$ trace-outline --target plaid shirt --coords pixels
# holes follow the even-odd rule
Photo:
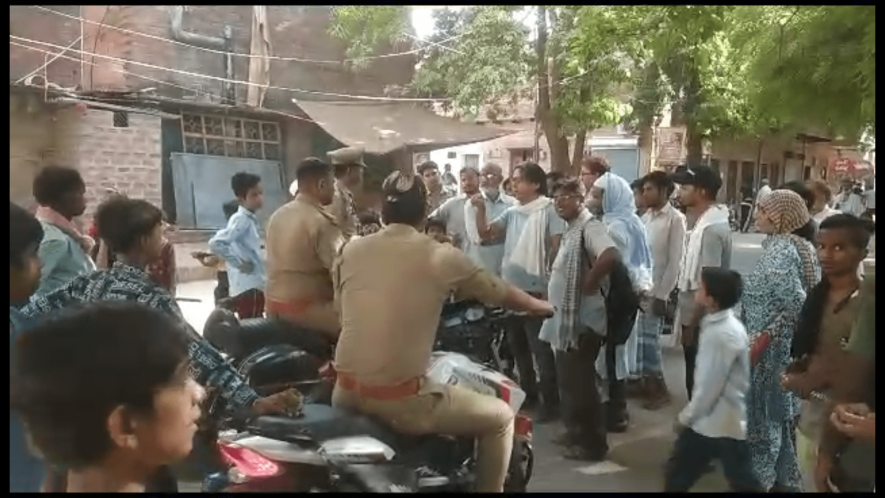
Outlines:
[[[198,383],[218,389],[222,397],[230,403],[234,409],[251,406],[259,397],[255,392],[220,354],[188,324],[174,298],[165,290],[157,286],[144,271],[116,261],[110,269],[97,271],[78,277],[60,289],[35,298],[20,311],[27,317],[36,317],[49,314],[73,304],[106,301],[124,301],[137,302],[180,319],[193,341],[189,348],[191,360],[191,372]]]

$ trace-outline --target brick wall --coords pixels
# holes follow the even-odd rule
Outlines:
[[[34,107],[30,112],[20,104],[10,108],[10,199],[23,205],[32,204],[31,188],[34,176],[44,165],[51,164],[71,166],[79,169],[87,185],[87,215],[91,214],[104,195],[104,188],[114,187],[134,198],[141,198],[160,206],[160,175],[161,155],[159,118],[134,114],[129,114],[129,128],[114,128],[113,113],[108,111],[90,110],[84,114],[72,107],[52,108],[45,106]]]
[[[90,200],[101,200],[105,188],[113,187],[133,198],[144,199],[161,207],[161,151],[160,118],[138,114],[129,113],[129,126],[125,128],[114,127],[113,113],[109,111],[90,110],[79,119],[77,126],[65,127],[65,136],[58,139],[73,141],[78,160],[78,166],[87,184],[87,195]],[[96,202],[91,202],[90,210],[94,209]]]

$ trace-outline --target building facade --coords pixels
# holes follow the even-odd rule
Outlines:
[[[455,175],[464,166],[475,166],[481,168],[486,162],[493,162],[502,167],[506,175],[512,172],[513,167],[523,162],[530,161],[534,159],[535,133],[539,133],[537,163],[546,171],[552,171],[550,149],[544,134],[536,130],[532,102],[524,101],[517,104],[509,116],[498,116],[493,120],[482,114],[470,122],[507,131],[509,134],[493,140],[462,146],[437,150],[427,154],[415,157],[415,164],[430,158],[442,168],[446,164],[450,164]],[[643,164],[648,164],[649,152],[641,150],[638,136],[627,132],[617,125],[596,130],[587,137],[584,147],[584,154],[599,154],[608,158],[614,171],[630,181],[644,174]],[[573,157],[574,145],[574,136],[569,141],[570,157]]]
[[[15,202],[32,204],[31,183],[38,170],[49,163],[77,167],[86,179],[89,215],[108,187],[162,206],[168,217],[183,228],[214,229],[224,222],[220,205],[231,198],[229,176],[240,169],[261,173],[270,202],[268,212],[287,199],[286,191],[293,172],[288,170],[304,156],[320,155],[341,144],[301,110],[293,99],[329,99],[336,95],[384,95],[388,86],[408,84],[414,72],[414,55],[376,59],[357,74],[345,62],[346,46],[328,34],[331,6],[266,6],[264,15],[251,6],[12,6],[10,58],[10,195]],[[260,57],[254,50],[253,31],[273,47],[265,77],[256,79],[249,65]],[[246,106],[250,87],[269,85],[259,105]],[[408,51],[411,47],[390,46],[387,53]]]

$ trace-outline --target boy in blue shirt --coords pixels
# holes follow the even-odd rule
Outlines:
[[[263,193],[260,176],[240,171],[231,178],[231,186],[239,204],[238,210],[229,218],[227,227],[218,232],[209,242],[209,247],[212,253],[221,257],[226,263],[230,294],[239,319],[262,317],[264,313],[265,303],[264,289],[266,281],[265,265],[262,253],[262,242],[260,234],[260,223],[255,213],[263,207]]]
[[[687,492],[705,472],[713,459],[719,459],[732,490],[738,492],[765,492],[751,469],[750,452],[746,439],[746,395],[750,385],[749,339],[745,328],[732,310],[742,295],[742,279],[737,272],[717,267],[707,267],[702,270],[700,287],[695,295],[696,303],[705,308],[707,313],[701,321],[700,328],[698,358],[691,400],[678,416],[676,426],[678,436],[665,472],[664,492]]]

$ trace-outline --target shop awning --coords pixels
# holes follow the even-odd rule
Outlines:
[[[348,146],[361,146],[370,154],[384,154],[407,146],[415,152],[421,152],[492,140],[515,132],[471,123],[465,123],[452,118],[440,116],[431,111],[408,102],[327,102],[292,100],[323,129],[339,141]]]

